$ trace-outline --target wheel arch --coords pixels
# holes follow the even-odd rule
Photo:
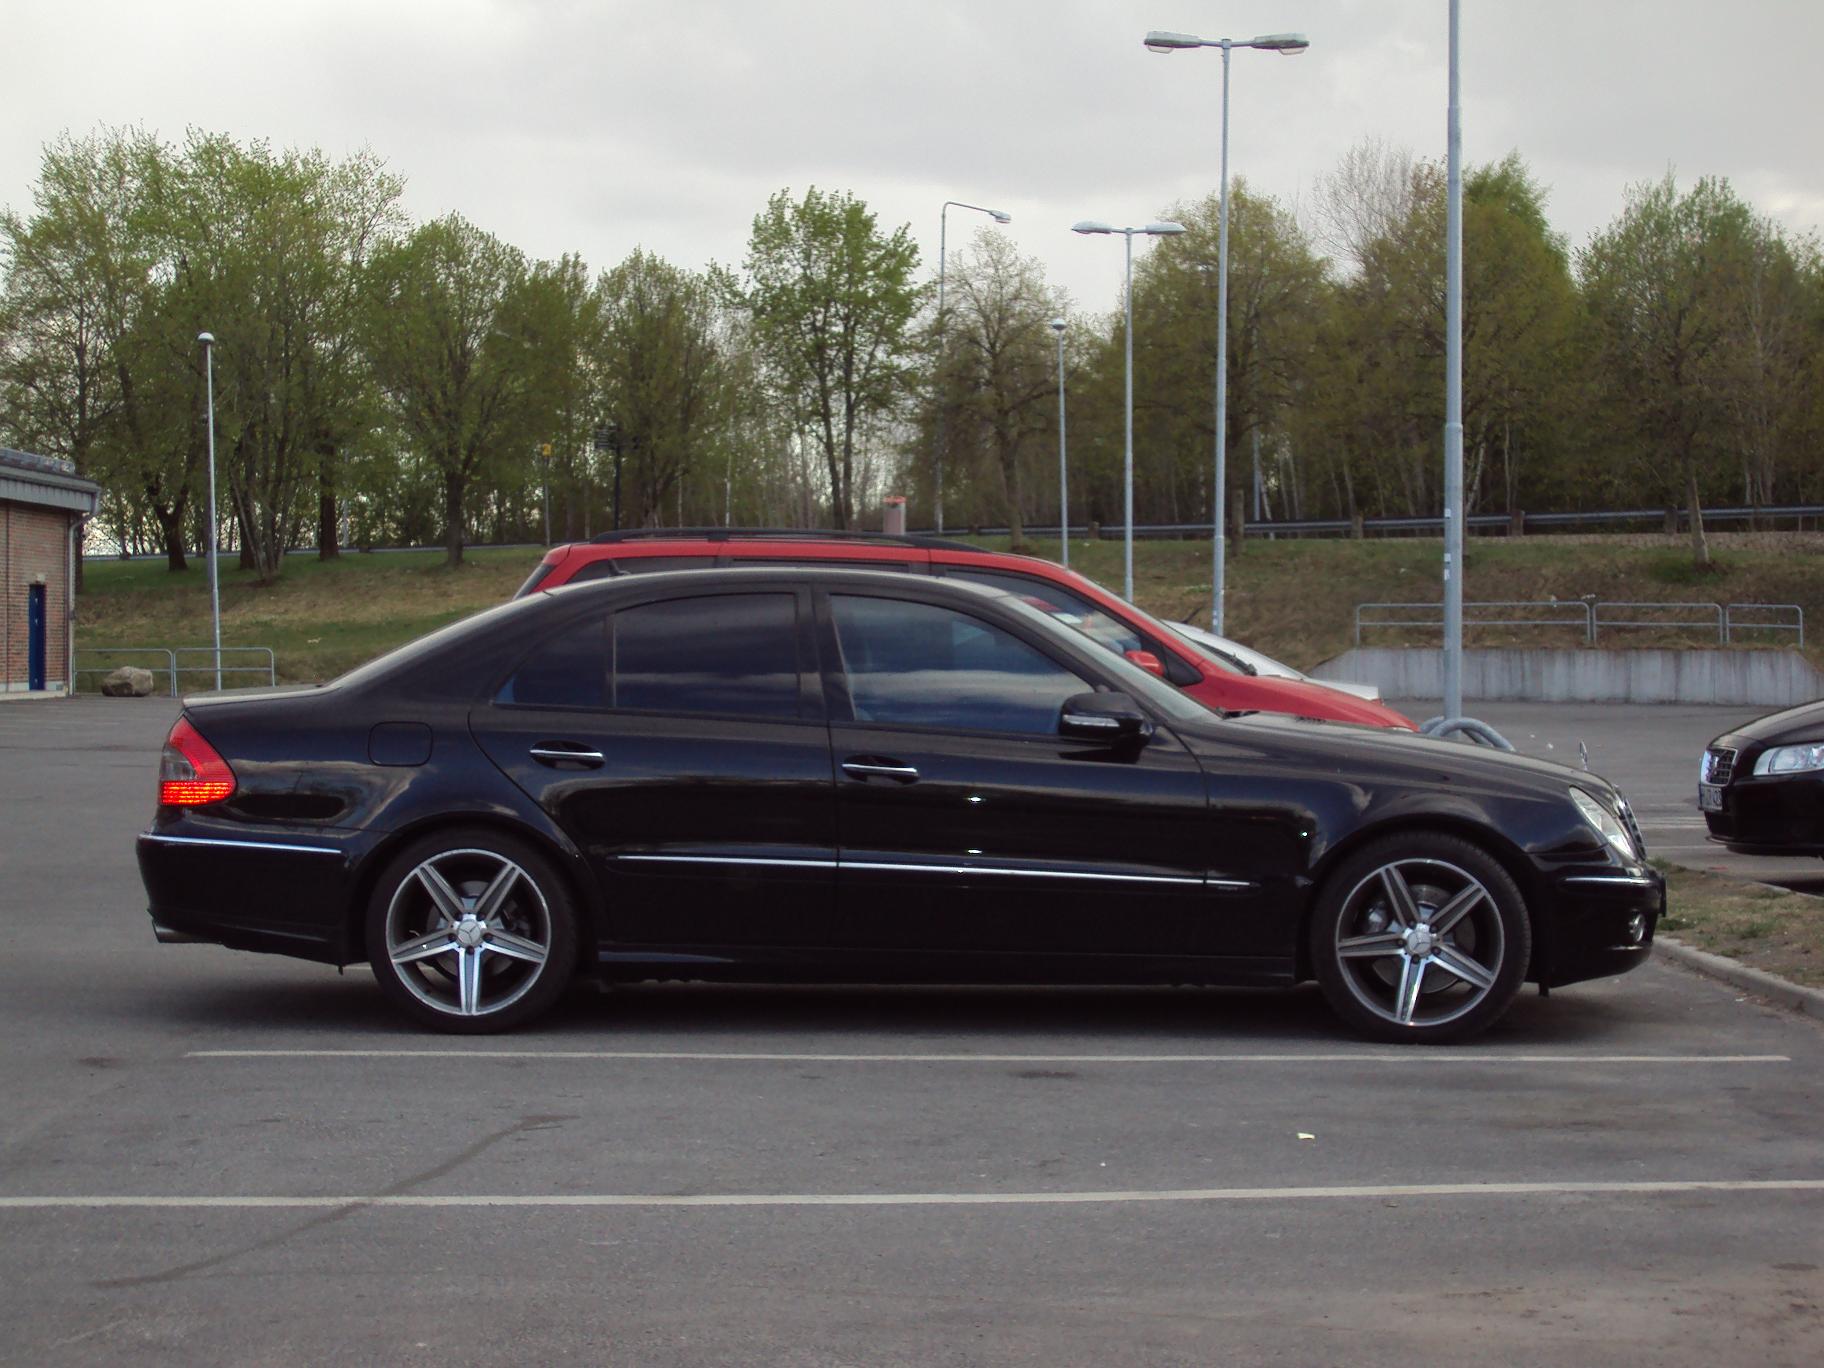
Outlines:
[[[597,961],[593,946],[598,934],[599,890],[579,851],[566,840],[535,825],[497,811],[427,814],[394,830],[364,858],[351,882],[349,900],[344,912],[342,962],[348,964],[363,961],[368,907],[380,875],[405,847],[429,834],[452,829],[491,830],[529,844],[549,859],[574,904],[584,942],[579,948],[578,972],[593,974]]]
[[[1532,950],[1524,981],[1533,981],[1549,971],[1552,957],[1551,919],[1543,914],[1544,885],[1522,848],[1493,825],[1465,815],[1446,813],[1416,813],[1392,816],[1354,831],[1326,852],[1312,872],[1310,890],[1300,915],[1296,946],[1296,972],[1301,981],[1314,977],[1308,945],[1311,921],[1322,893],[1338,867],[1366,845],[1389,836],[1439,834],[1465,840],[1487,853],[1510,875],[1521,894],[1531,932]]]

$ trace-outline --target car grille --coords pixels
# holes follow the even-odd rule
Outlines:
[[[1703,782],[1719,785],[1727,785],[1731,780],[1737,753],[1734,748],[1713,747],[1705,751],[1702,775]]]
[[[1642,833],[1630,804],[1618,795],[1618,810],[1621,821],[1639,857],[1644,860],[1647,854]]]

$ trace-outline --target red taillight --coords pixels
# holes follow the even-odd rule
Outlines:
[[[161,755],[159,801],[160,805],[195,806],[219,802],[233,794],[236,784],[234,774],[226,762],[190,724],[186,718],[180,717],[171,729]]]

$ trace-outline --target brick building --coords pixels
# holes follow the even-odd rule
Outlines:
[[[64,462],[0,447],[0,695],[65,692],[72,677],[72,610],[77,527],[98,510],[99,487],[76,476]]]

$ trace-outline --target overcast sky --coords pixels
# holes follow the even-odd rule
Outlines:
[[[1286,29],[1306,32],[1313,48],[1300,58],[1243,50],[1233,57],[1231,167],[1258,189],[1297,203],[1350,146],[1370,134],[1440,160],[1445,156],[1447,3],[1432,0],[643,0],[3,0],[6,116],[0,122],[0,203],[28,209],[42,145],[62,132],[137,123],[176,142],[189,126],[345,154],[369,146],[407,179],[406,206],[421,219],[454,209],[538,257],[575,250],[599,271],[641,245],[684,265],[739,264],[754,215],[780,187],[846,189],[868,202],[888,228],[908,222],[935,274],[940,206],[948,198],[1009,210],[1009,232],[1085,310],[1113,307],[1122,271],[1119,242],[1071,235],[1068,225],[1084,216],[1137,224],[1214,189],[1219,179],[1220,53],[1148,54],[1140,39],[1152,27],[1239,38]],[[1463,0],[1463,146],[1472,164],[1518,150],[1549,189],[1551,218],[1576,246],[1618,214],[1627,184],[1665,174],[1727,176],[1752,204],[1800,233],[1824,223],[1823,3],[1795,0]],[[949,244],[962,245],[987,219],[951,209]]]

